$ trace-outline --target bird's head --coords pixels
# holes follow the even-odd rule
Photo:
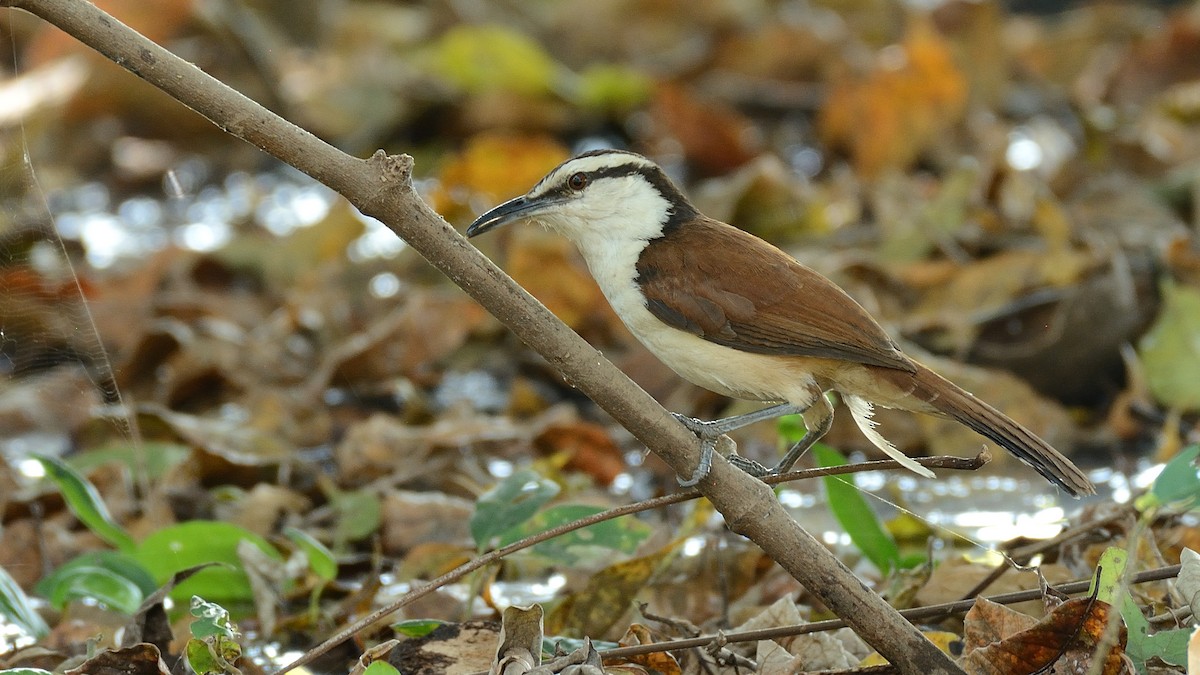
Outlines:
[[[469,226],[466,232],[468,238],[517,220],[533,220],[564,235],[583,248],[600,238],[606,240],[648,240],[661,236],[675,226],[697,215],[696,211],[657,164],[635,153],[616,150],[599,150],[580,155],[564,162],[550,172],[527,193],[491,209]]]

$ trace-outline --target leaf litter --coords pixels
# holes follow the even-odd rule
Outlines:
[[[111,3],[116,14],[258,100],[275,102],[310,130],[362,154],[381,146],[415,155],[425,197],[455,225],[531,186],[548,168],[579,149],[615,143],[658,158],[708,213],[760,233],[839,282],[908,344],[933,353],[937,367],[1111,479],[1108,495],[1074,512],[1010,466],[903,490],[861,477],[892,505],[871,502],[884,519],[924,516],[935,532],[899,542],[924,565],[882,578],[831,521],[816,487],[785,494],[859,573],[903,606],[955,600],[1004,563],[946,532],[942,512],[973,506],[1007,534],[988,540],[1002,551],[1022,548],[1034,510],[1082,534],[1040,554],[1045,579],[1089,578],[1107,548],[1129,546],[1137,571],[1168,566],[1198,549],[1195,502],[1175,497],[1197,486],[1193,463],[1173,463],[1154,484],[1147,455],[1196,444],[1200,375],[1191,308],[1197,292],[1197,86],[1200,19],[1193,8],[1106,4],[1050,15],[1015,14],[994,3],[952,3],[884,12],[865,4],[632,3],[627,15],[603,4],[570,1],[517,10],[487,5],[468,18],[452,2],[409,6],[345,2],[319,27],[300,12],[226,7],[204,17],[186,4]],[[158,583],[200,559],[225,561],[205,599],[226,602],[245,646],[242,670],[270,670],[327,633],[493,546],[587,513],[673,490],[673,475],[448,282],[332,196],[323,196],[99,58],[87,56],[87,76],[0,129],[5,156],[27,147],[52,209],[17,169],[0,171],[5,193],[0,235],[0,563],[6,575],[5,620],[42,613],[50,635],[4,642],[0,667],[66,668],[83,662],[87,637],[104,632],[97,647],[118,649],[109,627],[145,620],[96,584],[141,563]],[[599,649],[827,619],[808,593],[696,504],[662,509],[519,553],[399,612],[393,619],[438,619],[457,629],[499,619],[509,605],[544,603],[547,664],[556,638],[590,637]],[[712,418],[739,406],[680,382],[631,339],[599,294],[578,256],[559,239],[529,228],[481,244],[530,291],[672,409]],[[1031,607],[1000,621],[1020,627],[988,636],[973,617],[942,619],[928,634],[964,638],[967,672],[1027,672],[1042,648],[1077,665],[1092,657],[1106,604],[1082,598],[1041,611]],[[850,638],[815,635],[604,661],[609,670],[771,672],[853,667],[867,652]],[[1122,591],[1129,652],[1110,650],[1102,672],[1118,672],[1132,653],[1146,666],[1180,673],[1176,633],[1189,625],[1190,586],[1159,582]],[[4,83],[62,77],[52,68],[88,52],[58,32],[28,21],[13,35],[15,59]],[[556,487],[545,502],[480,546],[467,524],[499,512],[480,498],[522,471]],[[972,454],[980,441],[922,417],[880,414],[891,435],[912,453]],[[69,498],[28,468],[33,453],[62,456],[84,506],[112,521],[99,531],[71,513]],[[108,656],[131,668],[163,671],[183,653],[182,603],[151,595],[173,614],[176,641]],[[326,658],[331,673],[350,667],[362,649],[401,635],[379,625]],[[741,453],[770,457],[780,443],[778,429],[762,427],[738,437]],[[1035,587],[1041,576],[1010,570],[985,592]],[[462,672],[484,671],[496,655],[498,626]],[[868,452],[857,435],[834,429],[826,440],[845,452]],[[141,547],[98,568],[88,554],[113,553],[105,538]],[[597,667],[589,649],[572,645],[560,663]],[[76,560],[92,571],[51,577]]]

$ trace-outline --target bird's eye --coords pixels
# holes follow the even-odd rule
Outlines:
[[[571,175],[567,180],[567,185],[571,190],[580,191],[586,187],[589,181],[588,177],[585,173],[579,172]]]

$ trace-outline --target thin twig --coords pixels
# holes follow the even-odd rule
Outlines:
[[[479,556],[436,578],[411,590],[391,603],[364,616],[306,652],[306,662],[311,662],[364,629],[443,586],[457,581],[475,571],[515,553],[556,537],[609,520],[691,500],[703,496],[699,489],[690,489],[606,510],[578,520],[558,526]],[[766,482],[772,484],[819,477],[883,470],[893,470],[903,468],[894,460],[875,460],[855,464],[821,468],[803,469],[765,478]],[[976,470],[986,462],[986,452],[974,458],[965,458],[950,456],[939,456],[916,459],[924,466],[965,470]]]
[[[728,642],[740,642],[766,640],[846,628],[847,623],[840,618],[804,624],[735,633],[722,633],[722,638]],[[600,652],[604,658],[622,658],[657,652],[703,647],[718,637],[709,635],[700,637],[617,648]],[[900,614],[910,621],[927,622],[970,610],[974,605],[977,599],[969,599],[915,608],[900,610]],[[1041,599],[1044,594],[1040,588],[989,596],[985,599],[998,604],[1010,604]],[[1143,572],[1133,576],[1131,583],[1138,584],[1177,577],[1182,565],[1173,565]],[[1092,582],[1090,578],[1054,586],[1053,590],[1066,594],[1084,593],[1089,589]]]
[[[1005,555],[1005,559],[996,566],[990,574],[969,591],[963,595],[961,599],[971,599],[976,597],[998,580],[1001,576],[1014,566],[1021,567],[1027,564],[1033,557],[1091,532],[1099,528],[1107,526],[1126,517],[1123,512],[1097,521],[1087,522],[1066,530],[1051,538],[1013,549]]]
[[[202,115],[222,129],[258,147],[337,191],[364,214],[377,218],[506,325],[513,332],[680,475],[690,475],[699,461],[699,441],[647,394],[476,249],[419,198],[411,180],[412,157],[378,152],[366,162],[348,155],[276,115],[134,31],[86,0],[0,0],[0,6],[21,8],[43,18]],[[731,466],[719,456],[699,488],[723,516],[730,529],[749,538],[839,616],[845,617],[864,639],[904,672],[920,675],[962,674],[962,669],[863,583],[817,539],[798,525],[765,484]],[[293,668],[308,660],[307,656],[288,666]]]

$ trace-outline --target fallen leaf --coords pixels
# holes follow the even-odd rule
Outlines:
[[[542,456],[565,455],[564,469],[579,471],[589,474],[598,484],[608,486],[625,468],[621,448],[616,444],[603,426],[585,422],[550,425],[534,438],[534,449]]]
[[[142,643],[126,648],[101,651],[78,666],[65,671],[66,675],[169,675],[170,670],[162,659],[158,648],[152,644]]]
[[[667,675],[682,675],[682,671],[678,662],[670,652],[661,651],[618,659],[605,659],[604,664],[606,668],[623,663],[633,663],[643,666],[651,671]],[[618,642],[622,647],[653,643],[657,641],[647,626],[633,622]]]
[[[1076,598],[1065,602],[1036,624],[1031,618],[981,598],[968,613],[965,622],[967,653],[960,664],[971,675],[1027,675],[1053,666],[1057,672],[1088,672],[1109,619],[1110,605],[1092,598]],[[1100,672],[1104,675],[1115,675],[1126,672],[1126,662],[1124,658],[1125,630],[1122,625],[1117,643],[1108,650]]]
[[[473,25],[464,23],[453,27],[444,34],[435,46],[431,56],[433,70],[467,93],[477,93],[492,90],[506,90],[529,96],[544,94],[550,91],[557,65],[538,42],[508,27],[499,25]]]
[[[819,124],[823,139],[830,145],[847,149],[857,169],[867,177],[879,176],[885,169],[906,167],[932,146],[962,116],[967,97],[966,79],[954,61],[948,44],[928,19],[917,19],[910,24],[901,44],[881,50],[873,71],[865,76],[846,75],[834,81],[826,104],[822,109]]]
[[[541,665],[541,654],[544,635],[542,622],[544,614],[541,605],[535,604],[529,607],[509,606],[503,612],[500,632],[498,638],[499,645],[496,650],[491,669],[491,673],[523,673]]]
[[[447,623],[435,629],[425,637],[405,641],[393,649],[387,661],[402,673],[440,673],[446,675],[465,675],[487,670],[495,652],[500,630],[499,623],[490,621],[470,621],[463,623]]]
[[[756,129],[747,118],[719,102],[702,98],[683,85],[668,82],[658,85],[651,109],[653,117],[668,135],[678,141],[688,162],[703,175],[722,175],[750,161],[759,153],[760,142]]]
[[[664,562],[675,555],[674,546],[650,555],[616,563],[592,575],[584,589],[567,595],[563,601],[547,618],[547,632],[558,634],[597,637],[603,635],[629,611],[633,600],[660,570]]]
[[[531,228],[511,232],[506,270],[518,283],[540,301],[566,324],[587,337],[609,338],[619,321],[572,244],[559,235]]]
[[[438,172],[439,183],[431,195],[431,202],[435,210],[451,221],[469,220],[480,214],[476,210],[481,204],[495,204],[525,192],[552,168],[568,157],[568,150],[560,143],[549,136],[494,132],[477,134],[468,140],[461,152],[450,157]]]
[[[1160,402],[1168,406],[1191,411],[1200,410],[1200,347],[1200,341],[1196,337],[1200,332],[1200,288],[1170,283],[1163,285],[1163,307],[1155,322],[1138,343],[1138,350],[1150,390]]]

